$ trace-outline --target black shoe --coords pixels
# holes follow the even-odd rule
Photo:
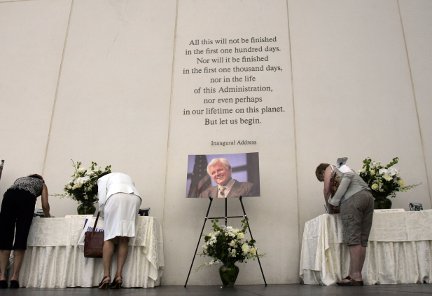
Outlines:
[[[120,289],[122,286],[122,278],[120,277],[117,278],[116,277],[110,285],[110,288],[113,289]]]
[[[8,288],[13,289],[18,289],[20,286],[18,281],[16,280],[11,280],[10,283],[10,287]]]
[[[365,283],[361,280],[362,281],[357,281],[353,279],[349,276],[348,276],[341,281],[337,282],[337,285],[340,286],[363,286],[364,284]]]
[[[8,288],[8,284],[7,280],[1,280],[0,283],[0,289],[6,289]]]
[[[99,284],[98,288],[101,289],[108,289],[110,285],[110,277],[108,276],[104,276],[100,283]]]

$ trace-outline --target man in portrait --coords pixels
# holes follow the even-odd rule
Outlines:
[[[216,158],[211,160],[207,167],[207,172],[211,179],[218,185],[209,187],[200,194],[200,197],[209,198],[207,197],[218,198],[223,198],[251,196],[256,196],[256,188],[253,183],[249,182],[240,182],[232,178],[232,169],[230,164],[228,160],[224,158]]]

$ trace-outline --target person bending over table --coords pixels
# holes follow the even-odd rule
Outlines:
[[[135,237],[136,233],[136,220],[141,203],[141,198],[130,176],[119,172],[112,172],[98,179],[98,188],[99,208],[104,218],[104,234],[103,257],[104,275],[102,280],[99,285],[100,289],[112,288],[115,289],[121,288],[123,280],[122,277],[123,268],[128,254],[128,245],[130,237]],[[111,283],[111,263],[114,251],[115,243],[118,243],[117,258],[117,267],[115,275]]]
[[[337,171],[341,176],[341,180],[334,195],[332,192],[332,177],[337,169],[336,167],[327,163],[321,163],[316,169],[316,176],[319,181],[324,183],[324,187],[323,191],[325,200],[330,204],[340,208],[340,214],[342,222],[343,232],[343,242],[348,246],[350,259],[349,270],[349,275],[337,283],[339,286],[363,286],[362,270],[366,255],[366,249],[372,224],[374,207],[374,200],[369,188],[362,178],[352,170],[345,166],[343,171]]]
[[[8,280],[6,277],[6,270],[9,262],[9,258],[12,250],[14,250],[13,272],[10,278],[10,288],[15,289],[20,287],[19,282],[19,274],[27,246],[27,240],[34,214],[37,197],[41,195],[41,200],[44,217],[50,217],[50,206],[48,200],[48,190],[45,184],[43,177],[37,174],[33,174],[25,177],[18,178],[10,188],[5,192],[1,207],[0,216],[0,289],[8,288]]]

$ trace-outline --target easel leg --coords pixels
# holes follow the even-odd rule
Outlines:
[[[254,240],[251,229],[250,228],[249,222],[243,203],[241,195],[239,198],[240,202],[243,212],[245,219],[246,219],[248,228],[251,238],[252,239]],[[266,280],[264,274],[261,263],[259,258],[259,254],[257,252],[257,258],[259,265],[260,269],[265,285],[266,287],[267,285]]]
[[[194,260],[195,260],[199,245],[202,236],[203,230],[204,232],[205,225],[208,219],[208,215],[212,204],[213,198],[209,197],[210,202],[205,216],[203,225],[201,231],[196,247],[195,251],[190,267],[187,277],[184,287],[186,287],[188,282],[189,277],[193,266]]]
[[[225,226],[227,226],[228,217],[227,213],[228,215],[227,204],[227,199],[226,197],[224,201],[225,203]]]

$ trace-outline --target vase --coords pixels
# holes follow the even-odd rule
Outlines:
[[[372,193],[374,197],[374,209],[390,209],[392,206],[392,202],[388,197],[387,195],[382,193],[378,193],[372,192]]]
[[[80,203],[77,208],[77,211],[79,215],[87,215],[91,214],[92,215],[95,213],[96,209],[95,204],[90,202],[88,203]]]
[[[233,263],[228,263],[230,264],[225,264],[220,267],[219,270],[219,274],[224,287],[233,287],[239,273],[239,267],[238,267]]]

